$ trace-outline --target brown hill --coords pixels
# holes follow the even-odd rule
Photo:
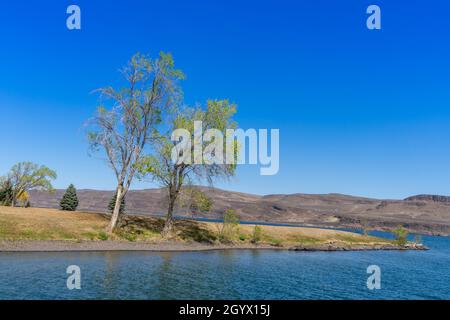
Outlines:
[[[401,224],[415,232],[446,235],[450,234],[450,203],[446,201],[438,201],[434,198],[418,196],[408,198],[404,200],[383,200],[337,194],[312,195],[308,194],[285,194],[261,196],[209,188],[202,188],[214,201],[214,208],[212,213],[196,215],[200,217],[216,219],[221,217],[224,211],[229,208],[235,209],[242,221],[284,223],[337,228],[360,228],[364,226],[379,230],[389,230]],[[126,200],[127,213],[145,215],[163,215],[165,211],[164,199],[165,195],[164,190],[158,189],[129,191]],[[78,211],[106,212],[109,201],[113,195],[113,191],[78,190],[79,204]],[[35,191],[29,192],[32,206],[39,207],[58,208],[64,190],[57,190],[53,193]],[[183,210],[177,210],[177,216],[188,216],[191,214]]]

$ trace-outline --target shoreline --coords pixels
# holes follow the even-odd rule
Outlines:
[[[345,246],[333,244],[329,244],[316,246],[305,246],[279,247],[270,245],[228,244],[183,243],[170,241],[158,243],[135,242],[119,241],[99,241],[41,240],[0,240],[0,253],[25,252],[122,252],[195,252],[206,251],[229,250],[275,250],[313,252],[333,252],[356,251],[379,251],[383,250],[390,251],[421,250],[428,250],[428,247],[413,245],[401,246],[389,244],[377,245],[361,245]]]

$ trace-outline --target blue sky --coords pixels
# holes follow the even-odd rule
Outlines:
[[[14,163],[25,160],[47,165],[59,172],[55,187],[64,188],[71,182],[79,188],[112,189],[115,181],[112,172],[99,158],[88,156],[82,123],[94,113],[98,98],[89,92],[99,87],[119,83],[118,69],[137,51],[155,55],[161,50],[171,52],[177,64],[187,75],[184,87],[187,103],[202,102],[209,98],[228,98],[238,104],[237,120],[242,128],[280,128],[280,173],[274,176],[260,176],[258,167],[242,166],[233,181],[218,183],[223,188],[260,194],[281,193],[342,193],[382,198],[400,198],[419,193],[450,194],[450,40],[450,4],[446,1],[318,1],[260,1],[163,1],[37,1],[24,2],[2,1],[0,13],[0,107],[2,118],[0,129],[1,142],[0,173],[5,173]],[[82,12],[82,31],[69,31],[66,27],[66,7],[71,4],[79,5]],[[382,30],[367,30],[365,9],[371,4],[380,5],[382,12]],[[155,187],[147,183],[135,183],[134,188]]]

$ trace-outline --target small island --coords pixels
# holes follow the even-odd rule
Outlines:
[[[6,252],[25,251],[189,251],[235,249],[268,249],[306,251],[384,250],[425,250],[425,246],[407,242],[401,244],[397,241],[349,232],[316,228],[269,226],[261,226],[241,224],[237,221],[227,221],[223,223],[203,222],[191,220],[175,220],[173,234],[169,237],[162,237],[161,232],[164,226],[164,219],[156,217],[125,215],[120,223],[122,227],[112,235],[105,232],[109,221],[108,214],[64,211],[55,209],[37,208],[0,207],[0,251]]]

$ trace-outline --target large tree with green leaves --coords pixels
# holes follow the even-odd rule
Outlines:
[[[155,137],[156,126],[161,122],[161,114],[166,110],[171,108],[181,97],[181,91],[178,85],[178,81],[184,78],[183,73],[175,68],[172,56],[161,52],[158,58],[152,59],[146,56],[139,54],[134,55],[126,66],[121,71],[128,85],[118,90],[111,87],[107,87],[97,90],[109,103],[109,109],[104,105],[99,107],[96,115],[90,122],[91,128],[88,133],[88,137],[92,150],[97,151],[102,148],[106,154],[108,163],[113,170],[117,180],[116,201],[107,232],[112,233],[116,227],[120,212],[121,203],[129,189],[133,179],[137,172],[137,166],[141,161],[145,150]]]
[[[206,139],[199,139],[196,133],[199,129],[203,132],[213,129],[225,135],[226,129],[234,129],[237,125],[233,118],[236,111],[236,106],[227,100],[208,100],[205,108],[198,106],[193,108],[181,107],[176,108],[168,118],[167,131],[160,132],[154,144],[153,152],[145,157],[141,163],[139,170],[141,177],[148,177],[159,184],[167,190],[167,214],[165,223],[162,233],[163,237],[169,235],[173,228],[173,215],[176,203],[185,185],[191,185],[196,182],[206,182],[211,185],[217,179],[230,177],[235,174],[236,166],[235,162],[231,164],[210,162],[206,159],[200,162],[193,158],[195,153],[194,148],[200,147],[202,152],[212,143]],[[189,133],[192,142],[190,155],[187,159],[185,153],[177,151],[184,141],[173,141],[173,134],[177,129],[181,129]],[[232,143],[233,155],[237,157],[237,143]],[[228,147],[219,150],[209,150],[213,153],[225,153]],[[201,128],[197,128],[195,124],[201,124]]]
[[[30,190],[40,190],[53,191],[52,182],[57,176],[56,172],[45,166],[35,164],[31,162],[22,162],[13,166],[7,176],[7,179],[11,185],[12,193],[12,200],[11,205],[15,206],[17,199]]]
[[[79,203],[75,186],[71,183],[68,188],[66,190],[60,202],[60,206],[62,210],[67,211],[75,211],[78,206]]]

